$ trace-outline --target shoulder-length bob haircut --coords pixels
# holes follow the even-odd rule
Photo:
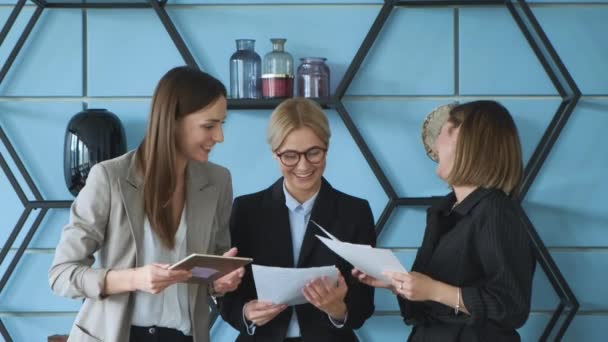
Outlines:
[[[522,178],[523,168],[521,145],[516,126],[512,117],[505,107],[494,101],[475,101],[456,106],[450,112],[448,120],[456,127],[460,127],[455,154],[453,167],[447,179],[449,186],[462,185],[472,185],[499,189],[508,194],[512,194]]]
[[[189,66],[181,66],[169,70],[160,80],[153,94],[147,129],[144,139],[137,150],[138,170],[143,177],[144,209],[153,230],[165,245],[172,249],[174,245],[174,236],[177,229],[172,222],[171,218],[172,210],[170,203],[177,186],[176,156],[177,152],[175,131],[177,121],[182,118],[214,103],[221,97],[226,97],[227,92],[223,84],[219,80],[200,70]]]
[[[327,117],[319,105],[315,102],[311,100],[303,98],[293,98],[284,101],[274,110],[271,116],[267,131],[267,140],[273,152],[277,152],[287,136],[294,130],[304,127],[309,127],[328,148],[331,134]]]

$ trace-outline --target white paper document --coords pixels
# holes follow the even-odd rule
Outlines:
[[[386,249],[372,248],[368,245],[354,244],[342,242],[336,239],[331,239],[316,235],[327,247],[361,271],[375,278],[387,281],[391,280],[382,274],[384,271],[400,272],[406,272],[406,270],[391,250]]]
[[[338,239],[330,233],[324,228],[313,220],[311,218],[310,222],[314,224],[317,227],[325,234],[330,238],[335,241],[341,241]]]
[[[303,295],[302,290],[308,282],[325,276],[333,283],[337,282],[338,276],[338,271],[336,267],[332,266],[305,268],[286,268],[255,265],[252,265],[253,274],[258,300],[271,302],[275,304],[297,305],[307,303],[307,301]]]

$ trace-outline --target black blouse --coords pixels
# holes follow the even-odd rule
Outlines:
[[[412,270],[429,276],[433,279],[462,288],[462,300],[471,316],[461,313],[455,316],[454,309],[436,302],[414,302],[398,297],[402,315],[406,323],[414,326],[409,341],[521,341],[516,329],[525,323],[529,314],[533,273],[535,268],[535,260],[532,247],[523,218],[525,214],[519,204],[499,190],[478,188],[452,209],[457,197],[452,192],[427,211],[427,225],[422,244],[417,254]]]

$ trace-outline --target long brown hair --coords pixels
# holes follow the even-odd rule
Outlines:
[[[474,101],[457,106],[452,109],[448,120],[456,127],[460,127],[454,160],[454,164],[447,181],[451,186],[458,185],[472,185],[499,189],[508,194],[512,193],[520,181],[523,173],[522,151],[517,129],[512,117],[505,107],[494,101]]]
[[[220,81],[206,73],[194,68],[186,66],[172,68],[160,80],[154,91],[146,134],[137,151],[137,158],[139,170],[143,178],[143,193],[144,209],[153,230],[165,246],[172,249],[175,243],[174,238],[178,227],[173,225],[171,200],[176,190],[176,180],[178,176],[176,168],[176,144],[175,129],[177,120],[212,104],[222,96],[226,98],[226,89]]]

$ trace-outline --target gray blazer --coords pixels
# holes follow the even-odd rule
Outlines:
[[[106,274],[111,269],[124,269],[142,266],[137,253],[143,247],[142,234],[144,222],[142,179],[136,172],[136,159],[133,151],[120,157],[97,164],[91,169],[85,186],[72,204],[69,223],[64,227],[49,274],[49,282],[54,294],[74,298],[84,298],[84,302],[77,316],[70,333],[69,341],[128,341],[133,307],[132,296],[126,293],[101,297]],[[212,163],[189,162],[187,167],[186,184],[187,254],[194,253],[220,254],[230,248],[229,223],[232,200],[231,178],[228,170]],[[205,285],[188,284],[188,294],[193,337],[195,342],[209,342],[209,326],[208,289]]]

